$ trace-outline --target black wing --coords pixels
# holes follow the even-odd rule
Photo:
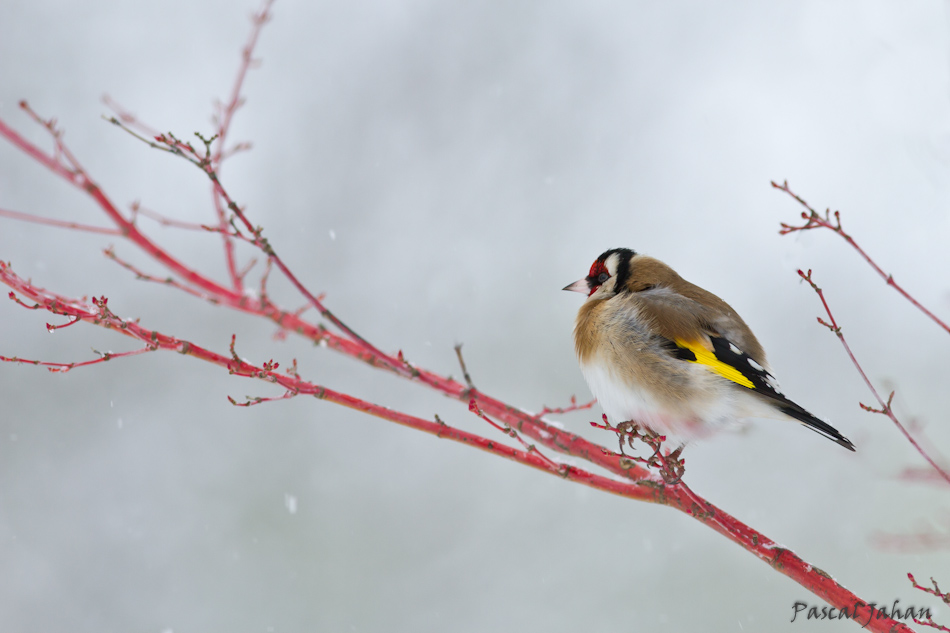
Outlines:
[[[679,340],[673,341],[665,340],[663,344],[673,357],[685,361],[701,364],[723,377],[756,393],[772,401],[778,410],[799,421],[811,429],[852,451],[856,450],[852,443],[831,425],[819,419],[797,404],[785,397],[782,393],[775,378],[760,364],[724,337],[709,335],[713,348],[712,353],[697,342]]]

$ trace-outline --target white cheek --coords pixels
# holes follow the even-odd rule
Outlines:
[[[615,290],[615,278],[612,277],[603,284],[598,287],[596,291],[589,296],[587,300],[599,300],[614,294]]]

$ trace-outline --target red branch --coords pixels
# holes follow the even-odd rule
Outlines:
[[[269,17],[270,0],[254,18],[254,22],[230,100],[220,111],[216,138],[202,139],[204,152],[170,134],[149,134],[148,144],[191,161],[210,178],[232,283],[224,285],[202,274],[156,245],[135,223],[135,214],[124,216],[63,143],[54,121],[41,120],[24,102],[20,106],[51,134],[54,146],[51,154],[37,147],[0,120],[0,135],[26,154],[91,197],[124,238],[170,271],[176,277],[173,286],[227,307],[274,321],[280,328],[437,391],[450,398],[467,403],[486,420],[523,443],[525,451],[448,425],[440,419],[427,420],[389,409],[302,379],[294,366],[282,374],[273,360],[259,365],[240,358],[231,346],[231,354],[220,354],[186,340],[157,332],[113,313],[106,299],[74,300],[43,290],[15,274],[9,264],[0,262],[0,281],[36,305],[32,307],[16,297],[19,304],[107,328],[146,345],[132,352],[110,353],[110,359],[159,349],[173,351],[225,368],[232,374],[275,384],[285,390],[280,397],[250,398],[242,406],[305,395],[317,397],[440,437],[471,445],[553,475],[626,497],[666,505],[685,513],[728,538],[838,609],[846,608],[871,617],[871,608],[825,573],[694,493],[685,483],[666,483],[654,472],[571,433],[544,422],[542,414],[586,408],[575,403],[562,410],[546,410],[535,416],[476,390],[470,379],[464,384],[412,364],[401,354],[385,354],[350,328],[301,283],[221,183],[219,168],[227,153],[222,140],[226,138],[233,115],[243,101],[240,94],[260,29]],[[268,266],[278,270],[339,334],[320,324],[303,320],[303,310],[287,311],[268,299],[263,281],[260,296],[246,290],[232,258],[233,238],[243,238],[265,254]],[[600,475],[544,457],[520,436],[527,436],[550,451],[583,459],[606,470],[611,476]],[[874,618],[868,628],[874,631],[910,631],[905,625],[890,619]],[[133,134],[147,129],[126,112],[111,120]],[[68,365],[74,367],[105,361],[101,358]],[[124,264],[138,275],[151,280],[159,280]]]
[[[224,159],[233,153],[227,150],[226,141],[234,115],[244,102],[241,92],[247,73],[253,63],[253,53],[262,28],[270,20],[270,11],[274,0],[265,0],[263,8],[251,17],[253,25],[249,38],[242,51],[242,60],[234,83],[229,101],[224,105],[219,105],[219,112],[216,116],[218,124],[216,135],[217,139],[217,149],[211,158],[211,163],[219,172]],[[227,230],[229,223],[219,187],[212,186],[212,198],[222,236],[227,266],[233,287],[237,291],[241,290],[244,278],[237,270],[233,241]],[[242,143],[239,147],[249,147]]]
[[[936,462],[920,445],[900,421],[894,413],[891,404],[895,392],[891,393],[886,402],[880,395],[856,358],[835,319],[826,300],[822,290],[812,279],[812,272],[810,268],[807,274],[799,269],[798,273],[801,278],[806,281],[819,296],[830,323],[819,317],[817,319],[819,323],[826,327],[838,337],[852,363],[879,404],[880,408],[876,409],[864,404],[859,404],[863,409],[870,412],[882,414],[890,418],[904,436],[918,452],[940,475],[946,482],[950,484],[950,474],[940,466]]]
[[[147,352],[155,351],[155,348],[148,347],[121,353],[105,352],[93,351],[99,354],[99,358],[81,362],[65,363],[60,363],[26,359],[15,357],[8,357],[0,355],[0,361],[34,365],[47,367],[52,372],[57,372],[64,373],[76,368],[106,362],[116,358],[136,355]]]
[[[158,222],[161,226],[185,229],[199,231],[217,231],[218,229],[207,225],[182,221],[173,219],[151,210],[144,207],[138,202],[133,202],[130,206],[132,214],[132,220],[134,223],[138,216],[143,216]]]
[[[551,414],[563,414],[575,411],[591,409],[596,402],[596,399],[595,399],[583,404],[578,404],[576,397],[572,395],[570,399],[570,405],[566,407],[550,408],[544,405],[542,409],[537,415],[537,417],[542,417]]]
[[[32,223],[71,229],[86,232],[109,235],[121,235],[120,231],[116,229],[107,227],[100,227],[36,216],[31,214],[18,212],[10,210],[0,209],[0,217],[4,217]]]
[[[930,579],[933,586],[933,589],[919,585],[912,574],[908,572],[908,577],[914,588],[935,596],[939,598],[950,607],[950,592],[942,592],[934,578]],[[915,623],[933,628],[939,631],[950,632],[950,628],[938,624],[933,621],[932,617],[928,615],[926,620],[914,618]]]
[[[522,444],[528,453],[535,453],[548,464],[549,468],[556,471],[560,471],[561,466],[548,458],[533,445],[526,442],[519,433],[506,424],[501,425],[497,423],[485,414],[479,407],[474,397],[469,404],[469,410],[476,415],[488,423],[497,430],[515,439]]]
[[[772,181],[771,186],[788,194],[808,211],[801,213],[801,217],[806,221],[804,225],[794,226],[782,223],[782,229],[778,232],[782,235],[819,228],[826,228],[838,234],[859,253],[862,257],[885,282],[899,293],[907,300],[946,332],[950,334],[950,326],[935,315],[921,304],[898,284],[894,280],[893,276],[884,272],[876,262],[861,248],[852,237],[842,229],[839,210],[834,212],[834,219],[832,223],[830,209],[826,209],[823,217],[819,214],[802,198],[790,190],[786,180],[781,186]]]
[[[145,344],[144,348],[129,352],[101,354],[99,359],[72,363],[55,363],[14,358],[0,357],[4,361],[48,366],[56,372],[150,351],[169,350],[226,368],[231,374],[280,385],[286,390],[283,396],[276,398],[249,398],[243,406],[300,395],[309,395],[358,410],[444,438],[462,442],[568,479],[614,494],[639,500],[661,502],[651,481],[641,482],[622,481],[589,472],[570,465],[555,463],[530,446],[522,451],[448,425],[440,420],[430,421],[382,407],[301,379],[296,370],[296,362],[288,373],[278,372],[279,364],[273,361],[257,365],[239,357],[235,350],[235,336],[231,339],[230,355],[219,354],[189,341],[164,334],[143,326],[136,320],[123,319],[109,308],[107,298],[93,298],[91,304],[83,300],[71,299],[37,287],[17,275],[8,263],[0,262],[0,282],[14,289],[10,297],[28,309],[44,309],[54,314],[66,316],[112,330]],[[17,297],[15,293],[36,303],[32,307]],[[509,428],[497,427],[513,437],[518,435]],[[230,396],[231,404],[239,404]]]

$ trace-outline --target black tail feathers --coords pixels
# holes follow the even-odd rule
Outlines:
[[[851,441],[845,437],[835,428],[799,407],[783,406],[778,406],[779,410],[791,417],[801,422],[808,428],[835,442],[851,451],[855,451],[855,447]]]

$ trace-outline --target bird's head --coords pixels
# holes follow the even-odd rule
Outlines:
[[[563,290],[585,293],[589,297],[605,298],[613,295],[625,288],[627,280],[630,274],[630,263],[636,254],[633,250],[624,248],[618,248],[605,251],[594,261],[587,276],[567,286]]]

